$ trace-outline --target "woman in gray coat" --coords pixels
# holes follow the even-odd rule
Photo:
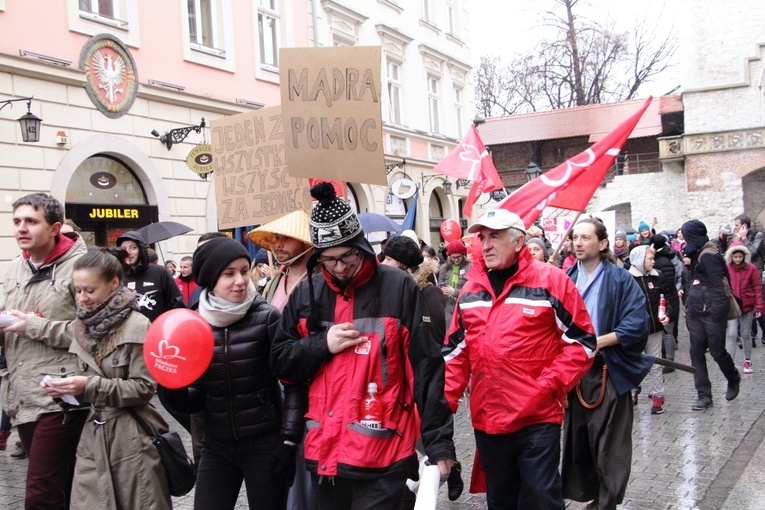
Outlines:
[[[90,404],[91,414],[83,430],[78,447],[71,501],[71,509],[126,509],[159,510],[172,508],[166,476],[156,447],[126,408],[133,408],[156,434],[168,431],[168,425],[149,402],[154,394],[156,384],[148,372],[143,356],[143,341],[150,322],[134,307],[135,292],[121,285],[122,265],[118,257],[127,255],[120,249],[94,249],[75,262],[72,276],[77,298],[75,337],[70,349],[79,358],[78,375],[41,383],[47,393],[57,399],[71,394],[81,402]]]

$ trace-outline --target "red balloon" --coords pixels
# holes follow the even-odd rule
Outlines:
[[[196,312],[186,309],[174,309],[160,315],[150,326],[146,335],[143,348],[145,362],[150,373],[159,384],[167,388],[175,389],[187,386],[198,379],[208,367],[213,356],[214,340],[211,326]]]
[[[452,241],[461,239],[462,235],[462,230],[460,224],[456,220],[452,219],[447,219],[442,222],[440,229],[440,232],[442,236],[447,243]]]

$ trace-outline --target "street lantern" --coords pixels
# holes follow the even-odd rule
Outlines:
[[[536,163],[530,162],[527,168],[524,172],[528,183],[541,175],[542,175],[542,171]]]
[[[0,110],[14,102],[21,101],[27,101],[28,112],[18,119],[22,133],[22,140],[25,142],[39,142],[40,138],[40,127],[43,120],[31,113],[31,107],[32,97],[29,98],[15,99],[0,101]]]
[[[451,195],[452,191],[452,184],[447,178],[442,184],[443,192],[444,190],[444,195]]]

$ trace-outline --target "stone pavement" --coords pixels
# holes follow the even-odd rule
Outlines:
[[[715,363],[708,358],[714,393],[714,406],[705,412],[692,411],[690,407],[696,396],[691,375],[680,371],[666,375],[666,412],[662,415],[650,415],[651,404],[644,391],[640,398],[634,425],[632,474],[622,510],[765,510],[765,391],[765,347],[759,342],[753,353],[754,374],[744,376],[739,397],[733,402],[724,401],[725,382]],[[8,454],[14,450],[12,446],[5,452],[0,452],[0,509],[19,510],[23,508],[24,479],[27,461],[13,459]],[[463,477],[467,486],[472,463],[474,444],[470,420],[462,406],[456,416],[455,439],[459,457],[463,464]],[[455,503],[447,500],[445,486],[441,490],[438,508],[442,510],[476,510],[486,508],[485,495],[464,493]],[[687,333],[682,324],[677,361],[689,364]],[[188,496],[174,499],[174,509],[193,509],[193,492]],[[247,509],[246,495],[243,488],[236,509]],[[585,506],[581,503],[567,502],[568,510],[579,510]],[[737,354],[737,365],[741,366],[743,355],[741,349]],[[14,432],[9,441],[10,446],[17,439]]]

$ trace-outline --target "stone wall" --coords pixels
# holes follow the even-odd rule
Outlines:
[[[650,222],[655,216],[658,220],[656,230],[677,229],[688,217],[686,199],[686,177],[681,163],[664,163],[662,172],[616,176],[613,180],[597,191],[587,208],[587,212],[594,213],[605,210],[616,210],[618,226],[631,226],[635,228],[642,221]],[[629,213],[632,218],[625,218]]]

